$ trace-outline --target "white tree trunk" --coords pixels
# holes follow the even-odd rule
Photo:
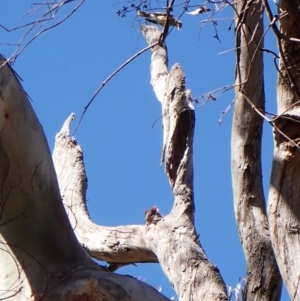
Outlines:
[[[0,300],[14,300],[18,301],[33,300],[53,301],[80,300],[118,301],[122,300],[149,301],[157,300],[162,301],[168,300],[150,286],[133,278],[112,273],[94,263],[78,242],[69,221],[61,199],[56,176],[47,142],[40,124],[16,75],[1,56],[0,58],[0,177],[1,181],[0,208]]]

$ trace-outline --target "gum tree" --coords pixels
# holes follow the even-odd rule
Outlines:
[[[42,128],[15,73],[6,60],[1,56],[0,83],[1,112],[0,116],[1,196],[0,232],[1,236],[0,269],[1,300],[168,300],[147,284],[130,277],[114,273],[121,265],[150,262],[159,263],[176,292],[179,300],[228,300],[233,296],[228,292],[218,268],[210,263],[201,244],[194,225],[193,142],[195,123],[195,115],[191,92],[186,86],[184,73],[180,65],[168,66],[167,38],[168,24],[161,31],[155,26],[143,25],[141,31],[151,51],[151,84],[162,109],[163,139],[162,161],[174,198],[173,208],[166,217],[161,216],[155,206],[146,213],[145,224],[113,227],[104,227],[94,224],[90,219],[86,204],[87,183],[82,151],[75,138],[70,136],[69,127],[74,115],[70,115],[57,135],[52,159]],[[300,299],[298,256],[299,252],[299,218],[298,133],[300,24],[299,1],[281,1],[278,5],[278,14],[273,15],[268,2],[264,1],[245,1],[226,4],[232,7],[235,15],[236,70],[235,87],[236,96],[234,110],[231,147],[232,151],[232,180],[235,214],[240,238],[247,262],[247,281],[242,295],[243,300],[280,300],[282,278],[293,301]],[[266,115],[265,108],[263,51],[274,54],[275,61],[279,58],[277,87],[278,95],[278,114],[270,118]],[[274,127],[274,152],[268,204],[267,209],[263,190],[261,164],[262,127],[264,119]],[[278,54],[263,47],[264,31],[263,18],[265,11],[278,44]],[[71,1],[55,2],[51,9],[52,13]],[[99,266],[92,261],[91,257],[110,263],[108,267]],[[166,15],[168,19],[174,2],[167,2]]]

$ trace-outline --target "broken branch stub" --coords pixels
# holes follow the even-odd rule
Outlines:
[[[83,150],[77,142],[74,137],[69,137],[69,126],[75,115],[71,114],[65,122],[60,132],[56,135],[54,152],[53,153],[53,159],[63,199],[64,205],[75,233],[79,241],[93,258],[113,264],[126,264],[142,262],[157,262],[156,256],[149,250],[145,236],[145,229],[143,225],[133,225],[113,227],[105,227],[98,225],[91,221],[87,210],[86,201],[87,178],[84,163]]]

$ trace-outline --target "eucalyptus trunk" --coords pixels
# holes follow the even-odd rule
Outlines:
[[[279,50],[280,58],[277,91],[278,117],[274,119],[275,126],[273,162],[269,195],[269,200],[268,215],[270,226],[270,231],[274,250],[280,271],[285,284],[292,301],[300,301],[300,278],[299,274],[300,268],[300,152],[299,148],[300,128],[299,124],[300,118],[300,47],[300,15],[299,8],[300,2],[294,0],[280,1],[279,11],[280,21],[280,26],[279,30],[276,34]]]
[[[264,300],[275,301],[280,300],[282,282],[274,255],[270,238],[262,179],[261,154],[263,119],[259,113],[264,111],[265,103],[263,61],[263,53],[260,49],[263,45],[263,7],[262,2],[238,1],[235,5],[236,29],[236,61],[235,100],[231,144],[231,161],[235,216],[237,222],[239,235],[246,258],[247,266],[246,284],[244,294],[244,300],[250,301],[255,300],[260,301]]]
[[[0,208],[0,300],[26,301],[33,300],[53,301],[82,300],[101,300],[114,301],[127,300],[146,301],[155,300],[164,301],[168,300],[150,286],[131,277],[115,274],[96,264],[78,242],[65,210],[51,156],[43,130],[16,75],[0,55],[0,177],[1,181]],[[68,138],[64,152],[77,147],[73,139]],[[66,172],[72,172],[67,176],[71,177],[73,171],[68,164],[77,157],[72,156],[66,163]],[[66,135],[66,125],[62,135]],[[72,165],[77,167],[74,160]]]

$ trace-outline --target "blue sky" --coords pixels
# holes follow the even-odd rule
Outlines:
[[[137,58],[108,83],[90,106],[76,134],[76,138],[83,148],[88,179],[88,207],[94,223],[109,226],[144,223],[144,211],[156,204],[162,214],[168,214],[173,204],[173,196],[163,169],[159,165],[162,146],[161,109],[150,85],[150,52],[146,52]],[[71,112],[75,112],[78,121],[84,107],[98,87],[117,67],[146,45],[138,27],[143,23],[132,13],[123,18],[117,18],[116,11],[124,5],[111,1],[86,1],[74,15],[61,25],[43,34],[25,49],[13,66],[24,81],[23,85],[32,100],[32,104],[45,131],[51,149],[53,149],[55,135]],[[243,252],[239,242],[233,209],[230,168],[230,136],[232,113],[232,107],[218,127],[218,121],[222,113],[234,100],[233,90],[196,109],[196,126],[194,148],[196,223],[201,242],[210,260],[219,267],[226,284],[234,286],[240,277],[245,277],[245,264]],[[214,38],[215,32],[211,24],[206,24],[200,31],[200,22],[208,16],[191,16],[184,14],[182,18],[183,26],[181,31],[174,29],[167,40],[169,55],[169,68],[177,61],[185,70],[187,86],[195,98],[218,88],[233,84],[235,54],[233,50],[223,54],[218,53],[235,48],[233,29],[227,30],[231,21],[219,21],[217,28],[221,43]],[[140,264],[136,267],[123,267],[119,272],[137,277],[157,288],[162,287],[162,291],[168,298],[175,295],[158,264]],[[0,14],[1,24],[9,28],[37,19],[37,15],[30,15],[22,19],[31,6],[32,0],[17,1],[2,1]],[[276,74],[271,57],[265,56],[267,110],[276,112]],[[264,131],[263,165],[265,189],[267,193],[273,148],[271,127],[266,125]],[[7,33],[0,27],[0,41],[15,43],[23,36],[24,30]],[[17,49],[12,45],[1,45],[1,52],[8,57]],[[78,1],[65,6],[56,17],[61,19]],[[228,8],[217,18],[231,18],[233,12]],[[276,50],[271,33],[266,40]],[[29,35],[28,40],[38,32],[39,28]],[[282,297],[283,301],[289,300],[285,292]],[[182,11],[178,8],[174,13],[179,15]]]

